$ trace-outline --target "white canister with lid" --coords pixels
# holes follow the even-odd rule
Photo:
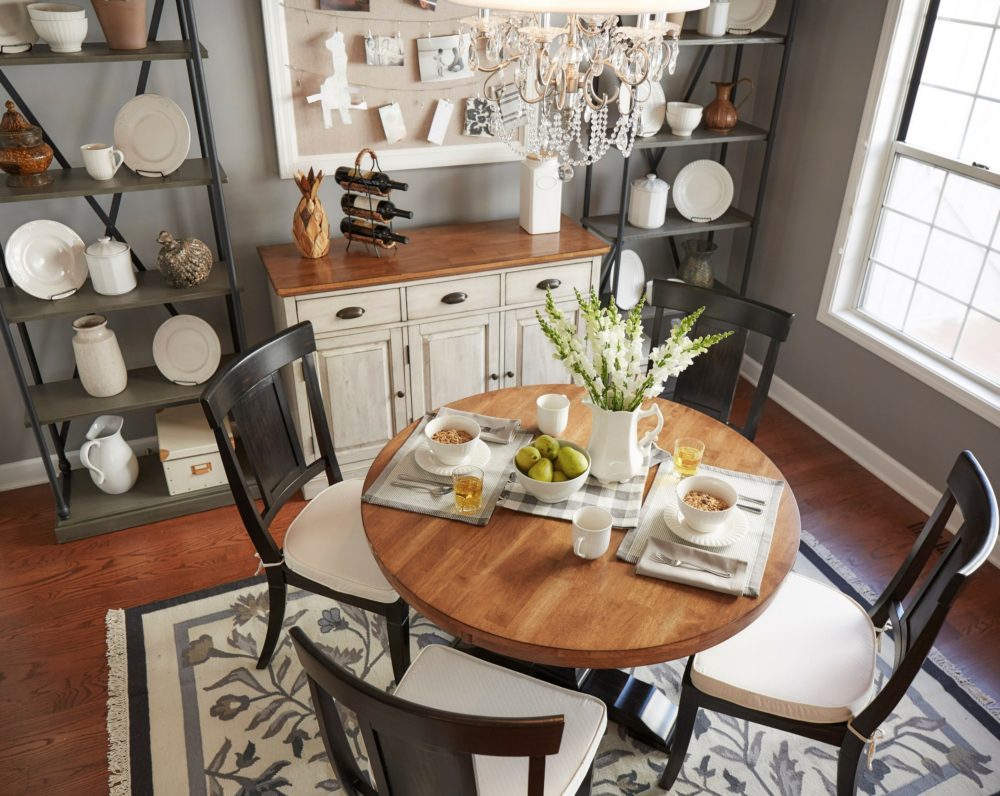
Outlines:
[[[130,247],[125,243],[106,236],[87,247],[85,254],[91,279],[96,292],[103,295],[120,295],[128,292],[135,288],[137,284],[130,257]]]
[[[656,174],[648,174],[643,178],[633,181],[628,213],[628,221],[632,226],[649,229],[659,228],[664,224],[667,207],[669,186],[666,182],[658,178]]]
[[[697,30],[702,36],[720,37],[726,35],[729,10],[729,0],[711,0],[710,4],[700,12]]]

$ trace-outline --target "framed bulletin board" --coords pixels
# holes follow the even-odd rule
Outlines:
[[[426,10],[415,0],[261,0],[280,176],[289,179],[296,170],[314,168],[330,172],[338,166],[353,164],[356,153],[367,146],[376,150],[386,171],[517,160],[518,156],[498,139],[485,134],[481,124],[466,124],[467,100],[481,100],[485,74],[471,71],[458,54],[459,19],[474,14],[476,9],[425,0]],[[326,111],[321,95],[333,73],[343,74],[345,53],[347,88],[353,109],[343,110],[345,94],[341,83],[334,110]],[[440,145],[427,140],[441,100],[452,103],[449,123],[435,132]],[[386,131],[399,140],[389,143]],[[399,107],[380,111],[394,104]]]

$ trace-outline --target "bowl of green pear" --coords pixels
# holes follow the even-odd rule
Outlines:
[[[540,435],[529,445],[521,448],[514,457],[516,477],[526,492],[542,502],[553,503],[565,501],[583,486],[590,472],[590,459],[585,449],[573,442],[554,438],[548,435]]]

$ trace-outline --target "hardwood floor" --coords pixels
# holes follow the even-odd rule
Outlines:
[[[227,508],[62,545],[55,544],[52,529],[53,506],[48,487],[39,486],[0,494],[0,694],[0,768],[4,773],[0,792],[7,794],[95,794],[107,791],[105,715],[106,683],[104,616],[108,608],[140,605],[252,575],[256,560],[234,508]],[[756,441],[785,474],[799,502],[804,527],[875,587],[884,585],[908,550],[925,516],[777,405],[768,405]],[[987,564],[971,583],[952,611],[938,642],[943,652],[987,692],[1000,698],[1000,571]],[[282,529],[297,512],[298,505],[290,505],[278,520]]]

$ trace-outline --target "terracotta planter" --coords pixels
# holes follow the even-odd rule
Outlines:
[[[93,7],[110,49],[125,50],[135,50],[144,49],[147,45],[147,33],[146,0],[92,0]]]

